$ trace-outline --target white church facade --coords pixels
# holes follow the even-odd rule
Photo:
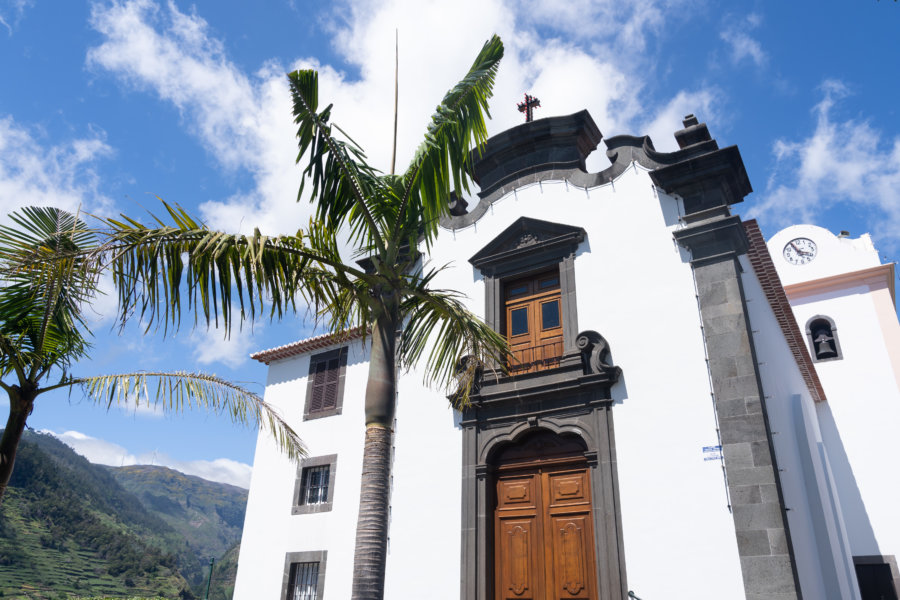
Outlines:
[[[900,331],[894,306],[894,264],[882,264],[868,236],[853,239],[807,225],[786,228],[766,243],[754,221],[744,222],[730,209],[752,191],[737,147],[719,148],[705,126],[689,115],[676,135],[680,150],[657,153],[648,137],[618,136],[604,140],[611,165],[599,173],[586,173],[585,159],[603,139],[586,111],[522,124],[490,139],[475,169],[478,197],[456,202],[426,260],[452,265],[435,285],[465,293],[471,309],[509,339],[515,357],[507,374],[486,370],[468,409],[452,410],[443,391],[426,388],[415,370],[399,380],[385,598],[451,600],[623,600],[631,591],[642,600],[746,598],[752,600],[897,598],[900,531],[897,502],[900,492]],[[309,455],[299,467],[284,458],[264,433],[258,439],[234,596],[236,600],[343,600],[350,597],[364,434],[363,398],[368,371],[366,346],[357,335],[339,339],[326,335],[259,352],[253,357],[269,365],[265,399],[277,407],[308,445]]]

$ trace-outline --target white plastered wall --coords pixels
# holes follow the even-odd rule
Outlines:
[[[787,514],[787,521],[803,598],[832,599],[851,599],[859,597],[847,535],[847,524],[843,519],[837,487],[830,461],[824,448],[812,398],[769,303],[747,258],[739,258],[743,271],[742,280],[767,413]],[[770,485],[767,492],[775,494],[775,485]]]
[[[235,600],[281,600],[286,553],[327,550],[324,596],[330,599],[349,598],[359,497],[364,431],[363,399],[368,370],[367,353],[358,340],[350,345],[345,379],[342,414],[308,421],[302,421],[306,396],[310,354],[275,361],[269,365],[265,395],[265,400],[277,408],[304,441],[310,457],[337,454],[332,511],[311,514],[292,515],[297,467],[279,451],[269,435],[261,433],[258,437],[244,527],[234,596]]]
[[[828,290],[792,298],[791,304],[798,325],[803,333],[809,319],[818,315],[828,316],[834,321],[842,353],[842,359],[814,363],[828,399],[827,403],[816,407],[824,442],[831,457],[853,555],[900,555],[900,520],[897,516],[897,499],[900,495],[900,479],[892,468],[900,459],[900,394],[891,358],[900,348],[890,346],[899,328],[889,290],[883,285],[873,287],[859,280],[838,289],[831,285]],[[768,244],[784,284],[807,282],[878,266],[881,261],[867,234],[855,239],[839,238],[823,228],[804,225],[790,227],[776,234]],[[797,267],[788,264],[776,253],[788,240],[803,236],[816,241],[820,253],[810,264]]]
[[[675,243],[671,232],[678,227],[678,200],[656,192],[645,169],[634,164],[614,182],[589,191],[554,181],[518,190],[495,203],[476,224],[463,230],[442,232],[431,256],[432,265],[453,264],[435,284],[443,288],[463,291],[469,297],[469,307],[482,317],[486,311],[482,276],[466,261],[521,216],[583,227],[588,234],[575,256],[578,330],[596,329],[611,343],[613,362],[624,370],[621,381],[613,389],[618,476],[628,585],[640,596],[690,599],[743,597],[743,587],[732,518],[728,509],[720,463],[704,461],[703,447],[718,444],[693,278],[686,254]],[[422,464],[422,454],[407,455],[409,430],[417,426],[406,417],[411,409],[409,396],[415,396],[414,380],[403,380],[396,456],[391,550],[387,588],[397,598],[414,597],[412,586],[401,581],[415,575],[399,559],[400,539],[409,539],[414,552],[423,538],[421,515],[414,509],[426,494],[404,506],[399,493],[404,482]],[[434,432],[435,439],[453,450],[440,455],[433,467],[449,474],[457,491],[443,498],[427,493],[432,509],[445,515],[454,554],[436,571],[437,563],[430,565],[427,572],[442,582],[435,598],[459,598],[460,497],[460,433],[444,438],[443,431]],[[449,421],[446,415],[435,413],[427,429]],[[437,488],[450,492],[450,485]]]

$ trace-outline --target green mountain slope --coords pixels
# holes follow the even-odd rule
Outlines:
[[[112,469],[92,464],[52,436],[25,433],[10,486],[0,508],[0,597],[5,598],[140,597],[186,598],[203,597],[210,556],[217,558],[210,598],[230,600],[234,579],[235,549],[240,537],[247,492],[243,489],[207,481],[159,467],[131,467]]]
[[[190,551],[179,564],[183,575],[189,580],[195,589],[205,583],[208,572],[209,557],[218,559],[240,541],[248,491],[238,487],[209,481],[160,466],[139,465],[108,469],[119,484],[138,498],[152,515],[157,516],[187,540]]]

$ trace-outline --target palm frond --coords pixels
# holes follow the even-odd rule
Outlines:
[[[490,118],[488,100],[492,97],[495,78],[504,50],[502,42],[495,34],[483,47],[465,77],[445,95],[432,117],[423,141],[403,177],[404,189],[394,231],[401,229],[402,222],[423,224],[425,229],[420,232],[427,244],[436,236],[439,217],[447,212],[450,193],[453,189],[460,193],[469,190],[472,151],[486,141],[488,136],[485,117]]]
[[[413,284],[407,291],[401,306],[401,312],[405,318],[405,323],[398,345],[398,358],[401,368],[409,368],[425,356],[425,383],[448,389],[456,382],[457,366],[462,358],[469,356],[486,365],[504,365],[509,353],[507,340],[465,307],[460,294],[454,291],[431,289],[429,285],[439,270],[434,270],[419,279],[410,278]],[[466,387],[458,400],[464,404],[468,402],[469,387]]]
[[[384,250],[383,233],[387,223],[379,217],[379,207],[386,195],[390,195],[390,187],[383,183],[379,172],[367,163],[365,154],[357,144],[336,125],[330,122],[332,105],[318,113],[318,73],[312,70],[300,70],[287,74],[293,100],[293,112],[298,129],[297,135],[299,152],[296,160],[298,164],[306,157],[306,164],[298,193],[298,202],[303,195],[308,178],[312,183],[311,201],[317,203],[317,216],[320,221],[336,229],[348,221],[353,242],[373,243],[380,250]],[[347,139],[339,139],[331,133],[334,128]]]
[[[167,225],[160,219],[155,219],[160,226],[151,229],[128,217],[105,220],[109,228],[108,241],[100,250],[110,264],[117,289],[122,321],[136,314],[146,322],[148,330],[154,323],[162,322],[165,326],[180,326],[182,303],[194,309],[195,322],[200,314],[207,323],[218,323],[221,317],[227,333],[235,321],[251,320],[263,313],[265,304],[270,304],[269,318],[280,318],[287,312],[297,312],[296,298],[300,296],[311,304],[322,304],[323,300],[317,296],[328,278],[365,277],[365,273],[341,263],[339,254],[322,253],[311,248],[302,230],[295,235],[265,236],[256,229],[252,235],[230,234],[211,230],[180,208],[163,203],[173,225]],[[320,285],[306,285],[307,277]],[[239,315],[232,314],[232,306],[237,307]]]
[[[77,216],[57,208],[47,207],[27,207],[8,215],[16,226],[0,226],[0,269],[5,285],[0,288],[0,333],[3,337],[4,350],[0,357],[0,373],[7,373],[17,364],[28,371],[25,377],[34,378],[55,366],[66,369],[71,362],[84,356],[88,345],[86,337],[90,332],[83,315],[84,306],[91,301],[96,293],[98,273],[89,267],[85,257],[97,244],[95,236]]]
[[[274,408],[257,395],[243,387],[213,375],[182,372],[140,372],[71,378],[59,386],[47,387],[44,391],[64,386],[79,386],[91,400],[107,406],[124,406],[160,408],[167,413],[182,413],[186,410],[196,408],[206,409],[218,414],[227,414],[236,424],[254,424],[270,433],[281,450],[292,460],[297,461],[307,455],[305,446],[297,434]]]

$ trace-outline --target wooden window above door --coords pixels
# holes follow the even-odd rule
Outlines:
[[[512,359],[508,367],[511,374],[515,375],[535,372],[558,366],[563,352],[563,334],[561,310],[560,272],[556,269],[527,277],[508,281],[504,286],[505,310],[505,334],[510,344]]]

